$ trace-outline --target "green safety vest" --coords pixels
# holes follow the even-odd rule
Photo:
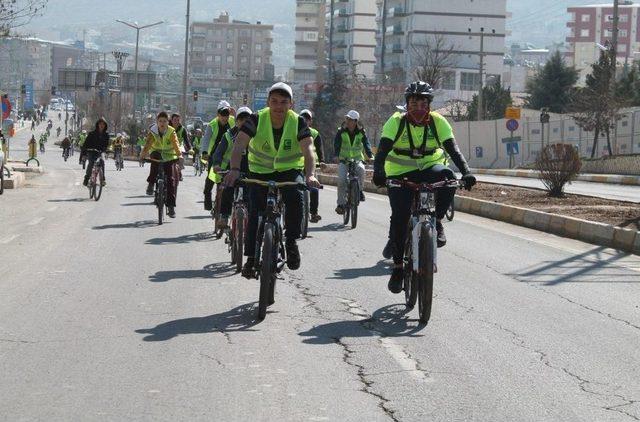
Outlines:
[[[312,148],[315,159],[316,164],[318,163],[319,159],[315,146],[315,140],[318,136],[319,135],[319,131],[314,128],[309,127],[312,137]]]
[[[175,152],[171,141],[172,137],[175,132],[175,128],[168,126],[167,130],[164,134],[162,138],[156,133],[152,131],[153,138],[154,138],[153,142],[151,146],[151,151],[157,151],[161,153],[162,159],[164,161],[168,161],[177,160],[178,158]]]
[[[234,144],[234,142],[230,131],[227,131],[224,136],[227,141],[227,148],[223,155],[223,158],[220,167],[223,170],[227,170],[229,166]],[[216,183],[221,183],[223,179],[221,175],[215,173],[213,167],[209,170],[208,178]]]
[[[144,146],[146,144],[146,140],[142,137],[139,137],[137,140],[137,145],[140,146]]]
[[[351,139],[348,131],[344,130],[341,135],[342,141],[339,158],[342,160],[352,159],[357,160],[364,160],[363,147],[363,142],[364,134],[360,131],[356,134],[354,138],[353,143],[351,143]]]
[[[82,134],[79,136],[79,140],[78,144],[79,146],[83,146],[86,140],[87,135],[86,134]]]
[[[258,112],[259,120],[256,135],[249,143],[248,152],[249,171],[253,173],[266,174],[276,172],[281,172],[294,169],[300,170],[304,169],[304,158],[297,138],[298,134],[298,122],[299,116],[291,110],[288,111],[284,124],[282,137],[280,141],[278,150],[276,152],[269,107]]]
[[[437,135],[434,131],[438,123],[437,119],[445,119],[438,114],[431,113],[432,124],[425,127],[414,126],[405,121],[404,125],[401,129],[401,123],[403,118],[403,114],[396,112],[385,125],[384,133],[394,133],[396,137],[394,142],[392,151],[388,155],[385,162],[385,172],[388,177],[398,176],[412,171],[428,169],[437,164],[445,164],[446,158]],[[410,129],[415,148],[420,148],[423,142],[424,136],[424,131],[428,130],[425,150],[431,153],[418,158],[396,153],[396,150],[410,151],[411,147],[408,134]]]
[[[186,131],[184,127],[185,126],[182,126],[179,131],[176,131],[177,139],[178,137],[178,142],[180,147],[183,147],[185,138],[186,136]]]
[[[201,141],[201,137],[195,137],[194,135],[193,142],[193,146],[196,151],[200,149]]]
[[[210,126],[212,130],[212,134],[210,140],[209,139],[208,152],[207,150],[208,155],[211,155],[214,147],[215,141],[217,138],[220,127],[219,122],[217,117],[209,122],[209,126]],[[230,116],[228,122],[229,126],[232,127],[235,125],[235,118],[232,116]]]

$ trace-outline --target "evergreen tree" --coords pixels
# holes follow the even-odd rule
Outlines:
[[[528,108],[539,109],[546,107],[552,112],[557,113],[563,113],[567,111],[571,103],[572,97],[575,91],[574,87],[579,78],[578,71],[574,68],[565,64],[559,51],[556,51],[545,65],[540,70],[537,75],[528,81],[526,85],[526,91],[530,96],[527,100],[526,104]]]
[[[503,89],[499,80],[496,80],[483,88],[484,120],[494,120],[503,118],[506,108],[512,104],[512,101],[510,89]],[[470,120],[477,120],[478,101],[477,94],[473,96],[472,101],[467,110],[467,118]]]
[[[339,112],[346,104],[345,100],[347,91],[345,75],[333,69],[330,79],[318,92],[313,102],[314,122],[317,130],[322,134],[324,140],[324,151],[327,157],[333,157],[333,135],[335,134],[338,123],[342,121]]]

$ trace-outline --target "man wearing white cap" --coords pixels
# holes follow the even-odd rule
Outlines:
[[[291,87],[280,82],[273,85],[269,90],[266,108],[250,116],[241,128],[234,144],[231,160],[230,171],[225,178],[225,185],[233,186],[239,176],[243,151],[248,148],[249,176],[260,180],[282,182],[295,182],[306,183],[310,187],[321,187],[315,176],[315,162],[311,134],[305,120],[293,111],[293,95]],[[297,243],[300,234],[303,215],[303,194],[299,187],[282,188],[282,198],[285,205],[285,237],[286,263],[290,270],[299,269],[301,261]],[[266,207],[267,188],[252,185],[250,192],[251,197],[245,247],[246,262],[243,268],[242,275],[247,278],[254,277],[257,264],[255,259],[256,239],[259,215],[263,213]]]
[[[223,100],[219,102],[216,117],[210,121],[206,128],[205,134],[202,139],[200,148],[203,159],[208,159],[207,173],[211,171],[212,163],[210,157],[217,146],[228,129],[235,124],[235,120],[232,114],[233,109],[227,101]],[[212,210],[212,193],[214,182],[208,176],[205,180],[204,193],[204,208],[208,211]]]
[[[312,127],[313,121],[313,115],[311,111],[307,109],[305,109],[300,112],[300,116],[304,118],[309,127],[313,140],[313,145],[314,149],[316,164],[320,164],[321,167],[324,166],[324,159],[323,140],[317,129]],[[320,221],[321,217],[318,212],[319,206],[319,189],[310,188],[310,222],[316,223]]]
[[[344,205],[346,204],[348,165],[348,160],[357,160],[357,165],[356,169],[361,189],[364,187],[365,167],[363,163],[366,155],[370,160],[373,156],[370,144],[364,129],[359,123],[360,116],[358,112],[354,110],[350,110],[345,116],[346,120],[339,129],[334,139],[334,152],[338,166],[338,193],[336,213],[340,214],[344,214]],[[360,202],[365,200],[362,190],[360,191]]]
[[[234,142],[239,131],[246,120],[252,113],[251,109],[247,107],[240,107],[237,112],[235,125],[226,132],[217,147],[216,147],[212,156],[212,168],[208,175],[221,189],[222,177],[217,173],[228,170],[232,153]],[[227,227],[228,223],[228,219],[231,213],[233,204],[234,186],[223,187],[223,192],[221,197],[220,212],[221,217],[218,221],[218,229],[223,229]],[[245,151],[240,167],[242,173],[248,173],[248,163]]]

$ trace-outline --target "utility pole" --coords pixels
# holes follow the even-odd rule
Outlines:
[[[483,120],[484,116],[483,109],[483,88],[484,58],[484,27],[480,27],[480,46],[479,69],[480,83],[480,87],[478,95],[478,101],[477,120],[479,121]]]
[[[332,79],[333,69],[333,45],[334,23],[334,15],[335,3],[334,5],[335,0],[330,0],[330,13],[329,32],[328,57],[329,69],[328,67],[329,82],[331,83]]]
[[[611,67],[612,65],[611,88],[612,96],[615,96],[617,61],[618,34],[619,30],[619,0],[613,0],[613,24],[611,48]],[[617,123],[618,125],[617,117],[613,117],[614,138],[613,143],[614,155],[617,154]],[[626,57],[626,50],[625,55]]]
[[[187,92],[188,70],[188,54],[190,23],[190,0],[187,0],[186,23],[185,45],[184,54],[184,67],[183,78],[182,95],[182,99],[181,112],[186,122],[187,115]]]
[[[384,81],[385,69],[385,62],[386,40],[386,29],[387,7],[387,0],[383,0],[382,7],[382,21],[381,40],[380,63],[380,72],[382,76],[382,80]]]

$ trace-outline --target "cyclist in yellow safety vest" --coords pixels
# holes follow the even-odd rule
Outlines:
[[[200,146],[201,155],[203,159],[208,160],[207,175],[211,169],[212,165],[211,157],[213,152],[229,128],[235,124],[235,118],[232,116],[236,113],[227,101],[221,100],[218,105],[216,117],[210,121],[206,128],[205,133]],[[204,192],[204,209],[208,211],[212,211],[212,191],[215,184],[209,177],[205,178]]]
[[[335,160],[338,165],[338,192],[336,214],[344,214],[344,206],[347,200],[347,192],[348,160],[354,159],[357,163],[356,170],[360,186],[360,201],[366,201],[362,190],[364,187],[365,167],[363,162],[366,154],[367,159],[373,158],[373,155],[370,144],[363,127],[359,124],[360,116],[358,112],[354,110],[350,110],[345,116],[346,120],[338,130],[334,140],[334,148]]]
[[[173,127],[176,133],[181,151],[188,152],[191,148],[191,144],[190,140],[189,135],[185,127],[182,126],[181,121],[181,116],[177,113],[172,113],[170,120],[170,126]],[[184,164],[182,159],[179,164],[180,174],[180,181],[183,181],[182,171],[184,168]]]
[[[227,187],[221,186],[223,179],[219,172],[228,170],[235,140],[238,133],[246,120],[253,113],[249,107],[240,107],[237,112],[235,126],[229,129],[224,135],[222,139],[214,151],[212,158],[212,168],[208,175],[217,185],[217,189],[224,189],[221,196],[220,213],[221,217],[218,221],[218,229],[225,229],[228,225],[228,219],[231,214],[233,204],[234,190],[233,186]],[[245,150],[240,167],[241,173],[248,174],[248,164]]]
[[[141,161],[150,153],[151,158],[162,161],[160,163],[156,162],[152,162],[150,172],[147,181],[148,183],[146,193],[148,195],[153,195],[154,191],[154,186],[160,165],[164,166],[165,180],[165,184],[167,188],[167,195],[166,202],[169,217],[175,218],[175,211],[177,195],[177,189],[179,182],[179,160],[182,156],[179,145],[177,136],[173,127],[169,126],[169,117],[167,113],[163,111],[157,115],[156,123],[150,127],[147,136],[146,143],[140,155]]]
[[[240,175],[240,167],[244,149],[248,149],[249,177],[266,181],[306,183],[310,187],[321,187],[315,176],[315,161],[312,144],[313,140],[305,120],[293,111],[293,91],[289,85],[280,82],[273,85],[268,91],[267,107],[251,115],[244,124],[237,135],[231,157],[230,170],[224,181],[226,186],[233,186]],[[299,269],[301,260],[297,240],[300,236],[303,213],[303,191],[298,186],[281,189],[283,203],[285,204],[285,235],[286,263],[290,270]],[[250,190],[249,217],[245,245],[245,254],[248,258],[241,275],[250,279],[254,272],[255,260],[256,235],[259,215],[265,211],[268,188],[253,185]]]
[[[410,84],[405,91],[406,113],[395,112],[384,126],[377,154],[375,159],[373,180],[374,184],[381,187],[386,185],[386,179],[407,179],[415,183],[433,183],[455,178],[454,172],[446,166],[445,150],[462,174],[466,189],[470,189],[476,182],[455,140],[451,126],[447,120],[438,113],[429,111],[434,95],[432,87],[423,81],[418,81]],[[410,216],[413,192],[409,189],[401,188],[388,189],[388,195],[391,207],[391,219],[388,242],[382,254],[387,258],[393,256],[394,265],[388,287],[391,292],[400,293],[403,288],[404,271],[403,266],[403,255],[406,236],[406,229]],[[446,243],[444,228],[441,221],[453,199],[456,188],[444,188],[438,190],[436,197],[436,216],[437,246],[442,248]]]
[[[313,139],[314,155],[316,162],[322,169],[325,165],[324,160],[324,151],[322,138],[317,129],[312,127],[313,121],[313,115],[311,111],[307,109],[300,111],[300,116],[304,118],[308,125]],[[319,189],[313,188],[309,188],[310,202],[309,208],[310,214],[310,222],[315,223],[319,222],[322,217],[318,214],[319,202]]]

